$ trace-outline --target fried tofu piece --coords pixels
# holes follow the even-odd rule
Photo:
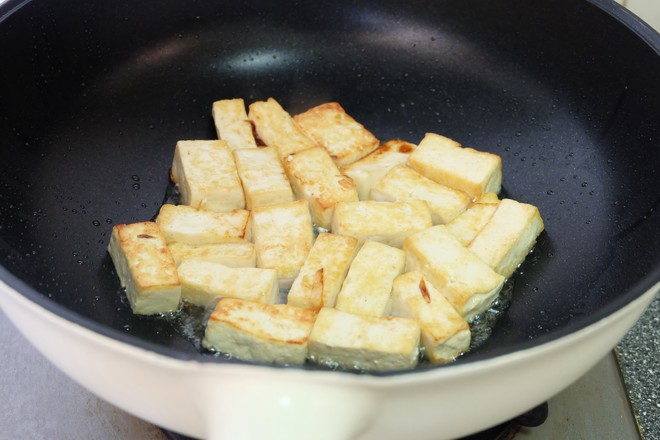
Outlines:
[[[392,292],[392,315],[415,319],[419,323],[421,330],[421,340],[426,358],[435,363],[443,363],[451,361],[470,348],[471,334],[468,323],[458,313],[444,296],[433,287],[432,283],[427,283],[421,273],[417,271],[413,271],[400,275],[394,280]]]
[[[345,112],[344,108],[336,102],[329,102],[317,106],[295,116],[294,119],[306,135],[314,140],[327,151],[337,166],[343,166],[352,163],[368,154],[378,147],[379,141],[370,131]]]
[[[511,276],[516,269],[523,261],[536,242],[537,238],[544,228],[544,224],[537,207],[529,204],[522,203],[509,199],[503,199],[488,222],[479,232],[467,248],[484,261],[498,273],[507,278]]]
[[[227,142],[229,148],[233,150],[247,148],[258,148],[254,137],[252,124],[248,119],[243,98],[236,98],[234,99],[226,99],[215,101],[212,105],[212,114],[218,138]]]
[[[313,244],[313,225],[307,202],[303,199],[292,202],[268,205],[255,208],[252,212],[252,224],[253,236],[257,257],[257,267],[277,270],[280,288],[289,288],[297,276],[307,257]]]
[[[133,312],[137,314],[147,315],[164,313],[177,310],[180,303],[181,289],[176,266],[157,225],[153,222],[142,222],[130,224],[118,224],[114,226],[108,250],[120,281],[120,285],[126,289],[126,294]]]
[[[367,240],[378,241],[400,249],[405,237],[432,226],[431,214],[426,201],[412,200],[410,201],[389,202],[375,201],[341,202],[336,205],[331,227],[331,231],[336,234],[352,236],[358,239],[360,245]]]
[[[181,285],[181,295],[183,300],[196,305],[204,307],[219,297],[239,298],[244,300],[265,303],[273,303],[277,302],[279,294],[277,275],[276,271],[271,269],[249,268],[232,268],[221,264],[193,258],[184,260],[178,267],[178,273]]]
[[[282,159],[293,153],[318,146],[315,141],[306,136],[288,112],[286,112],[278,102],[271,97],[266,101],[258,101],[250,104],[248,117],[254,124],[258,138],[267,146],[276,146]]]
[[[167,245],[178,267],[185,259],[192,258],[219,263],[231,267],[256,267],[256,254],[254,244],[249,242],[235,243],[227,243],[204,245],[193,245],[182,243],[172,243]]]
[[[297,198],[307,200],[309,204],[313,221],[318,226],[326,229],[330,228],[335,205],[339,202],[358,201],[358,196],[354,184],[351,179],[341,174],[327,152],[322,147],[316,147],[289,155],[283,161],[284,167],[294,192]]]
[[[435,288],[445,296],[456,310],[463,318],[469,322],[477,315],[488,308],[503,286],[504,277],[494,271],[484,262],[459,242],[447,229],[445,225],[438,225],[413,235],[405,239],[403,248],[406,252],[406,271],[420,271],[426,280],[431,282]]]
[[[239,176],[242,182],[246,200],[246,206],[249,211],[256,207],[276,203],[280,203],[294,201],[295,197],[276,148],[271,146],[261,148],[236,150],[233,152]]]
[[[433,224],[446,224],[464,212],[470,202],[470,197],[465,193],[437,183],[404,165],[395,166],[379,181],[371,188],[371,199],[374,200],[395,202],[393,201],[423,200],[427,202],[430,210]]]
[[[192,141],[177,141],[171,172],[171,178],[177,185],[181,195],[181,203],[196,208],[220,212],[226,212],[236,209],[241,209],[245,207],[245,201],[243,191],[231,151],[224,140],[192,140]]]
[[[318,310],[323,307],[334,307],[340,290],[352,261],[358,249],[357,238],[321,232],[315,241],[299,274],[296,278],[288,294],[287,303],[294,306],[314,309]]]
[[[413,368],[418,363],[420,332],[419,324],[414,319],[390,316],[377,318],[352,314],[335,309],[326,307],[320,310],[309,337],[308,348],[308,358],[313,362],[331,367],[341,367],[353,370],[384,371],[393,371]]]
[[[494,199],[490,196],[486,199],[481,199],[476,203],[472,204],[466,211],[450,222],[446,224],[448,231],[454,235],[464,246],[468,246],[482,229],[489,221],[497,209],[499,201],[495,196],[496,203],[490,202]],[[483,202],[480,200],[485,200],[488,202]],[[494,193],[485,193],[489,195]]]
[[[405,164],[416,145],[410,143],[402,140],[391,140],[384,143],[371,153],[356,162],[340,168],[341,173],[348,176],[355,182],[358,193],[359,200],[369,200],[371,188],[378,181],[394,166],[400,164]]]
[[[178,205],[164,204],[159,211],[156,221],[167,243],[184,243],[194,245],[216,244],[224,243],[251,241],[250,212],[246,210],[235,210],[225,213],[197,209],[184,205]]]
[[[462,147],[459,143],[440,135],[428,132],[408,160],[407,165],[434,181],[449,187],[460,190],[468,194],[471,198],[476,199],[486,192],[500,193],[502,177],[502,164],[500,156],[466,147]]]
[[[235,358],[247,361],[288,365],[299,365],[305,363],[308,346],[308,339],[317,315],[316,311],[280,304],[276,305],[256,303],[229,298],[224,298],[219,301],[208,320],[203,341],[203,347],[228,354]]]
[[[389,314],[391,306],[391,293],[393,280],[402,273],[405,267],[406,256],[404,251],[375,241],[366,241],[360,249],[351,264],[334,306],[339,310],[354,314],[376,317],[380,317]]]

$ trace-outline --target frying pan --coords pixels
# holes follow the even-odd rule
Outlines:
[[[0,165],[0,301],[5,312],[34,345],[67,374],[107,400],[154,423],[199,438],[451,438],[477,431],[516,415],[554,395],[589,369],[623,337],[658,291],[660,276],[660,176],[657,170],[660,159],[660,35],[610,1],[352,1],[318,2],[219,1],[70,2],[9,0],[0,7],[0,138],[3,144]],[[400,137],[416,144],[427,131],[444,134],[465,144],[503,156],[505,196],[539,206],[547,228],[512,283],[512,302],[485,341],[451,365],[383,375],[257,365],[212,356],[199,350],[199,325],[182,318],[135,317],[126,302],[106,250],[112,225],[152,219],[167,193],[169,168],[176,140],[214,138],[210,107],[217,98],[241,97],[250,102],[274,96],[292,115],[324,101],[337,101],[383,141]]]

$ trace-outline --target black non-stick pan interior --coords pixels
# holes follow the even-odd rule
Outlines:
[[[153,219],[165,195],[176,140],[215,138],[210,111],[213,100],[240,96],[248,102],[274,97],[293,114],[325,101],[338,101],[380,139],[402,138],[417,144],[427,131],[443,134],[468,145],[503,156],[505,196],[539,206],[547,228],[513,282],[513,303],[499,320],[489,340],[458,361],[469,362],[526,347],[575,331],[605,316],[636,297],[660,279],[660,178],[657,170],[660,163],[660,36],[611,3],[576,1],[416,1],[318,2],[220,1],[63,2],[11,0],[0,8],[0,274],[3,280],[33,300],[70,319],[120,340],[178,357],[218,360],[202,353],[180,329],[199,331],[190,322],[133,316],[125,300],[106,249],[113,224]]]

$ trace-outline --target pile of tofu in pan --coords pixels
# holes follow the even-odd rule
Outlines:
[[[502,165],[500,156],[466,147],[442,135],[428,133],[416,144],[397,139],[382,143],[337,103],[324,103],[292,117],[274,98],[251,103],[247,111],[243,99],[226,99],[214,102],[212,109],[218,140],[181,140],[176,144],[170,176],[180,193],[180,204],[163,204],[155,221],[115,225],[108,250],[134,313],[148,315],[181,312],[181,301],[211,309],[202,344],[207,349],[239,359],[261,363],[297,365],[309,362],[335,368],[369,371],[389,371],[413,368],[418,362],[447,363],[470,348],[470,320],[487,309],[532,248],[545,225],[536,206],[498,197],[502,180]]]

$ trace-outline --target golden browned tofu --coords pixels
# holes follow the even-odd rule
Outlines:
[[[315,141],[305,135],[289,113],[285,111],[279,103],[274,98],[268,98],[268,101],[258,101],[250,104],[248,117],[254,124],[258,138],[267,146],[276,146],[280,154],[280,158],[284,158],[293,153],[318,146]]]
[[[157,225],[153,222],[142,222],[131,224],[119,224],[114,226],[108,250],[113,262],[122,287],[125,287],[128,300],[134,313],[147,315],[164,313],[177,310],[179,306],[181,295],[181,289],[176,266]]]
[[[233,150],[245,148],[258,148],[254,137],[252,124],[248,119],[244,101],[241,97],[235,99],[226,99],[215,101],[212,106],[212,114],[218,138],[226,141],[229,147]]]
[[[216,212],[196,209],[185,205],[178,205],[164,204],[159,211],[156,221],[167,243],[184,243],[194,245],[217,244],[222,243],[251,241],[250,212],[246,210],[236,210],[226,213]]]
[[[254,244],[249,242],[237,242],[235,243],[227,243],[204,245],[193,245],[182,243],[170,243],[168,247],[177,265],[181,264],[185,259],[192,258],[219,263],[231,267],[256,267],[256,254]]]
[[[467,248],[483,260],[498,273],[507,278],[511,276],[515,270],[523,261],[536,242],[537,238],[544,228],[544,224],[537,207],[509,199],[503,199],[488,222],[479,232]]]
[[[246,200],[246,207],[250,210],[263,205],[293,201],[295,198],[278,153],[276,147],[265,147],[261,148],[235,150],[233,152],[239,176],[242,182]]]
[[[335,102],[330,102],[319,105],[295,116],[294,119],[306,135],[313,139],[326,150],[338,166],[345,166],[363,157],[378,147],[379,143],[377,138],[361,124],[347,114],[342,106]]]
[[[285,170],[295,194],[300,199],[305,199],[309,204],[313,221],[318,226],[326,229],[330,228],[335,205],[339,202],[358,201],[358,196],[354,184],[351,179],[341,174],[327,152],[322,147],[316,147],[289,155],[283,161]]]
[[[446,137],[432,133],[427,133],[414,152],[410,155],[407,164],[421,174],[436,182],[452,188],[460,190],[468,194],[471,198],[476,199],[486,192],[499,193],[502,179],[502,167],[501,158],[497,155],[462,146],[458,143]]]
[[[196,208],[220,212],[226,212],[236,209],[241,209],[245,207],[245,201],[243,191],[231,151],[225,141],[219,140],[196,140],[194,141],[178,141],[176,147],[171,172],[171,178],[178,186],[181,196],[181,203]]]
[[[276,305],[256,303],[237,299],[223,298],[218,303],[208,320],[203,341],[203,347],[228,354],[235,358],[248,361],[289,365],[303,364],[307,358],[308,339],[317,315],[316,311],[280,304]]]
[[[481,230],[488,222],[495,212],[499,203],[499,199],[497,202],[492,202],[484,203],[480,201],[471,205],[466,211],[450,222],[446,224],[448,231],[454,235],[464,246],[468,246]],[[493,200],[490,196],[487,200]]]

